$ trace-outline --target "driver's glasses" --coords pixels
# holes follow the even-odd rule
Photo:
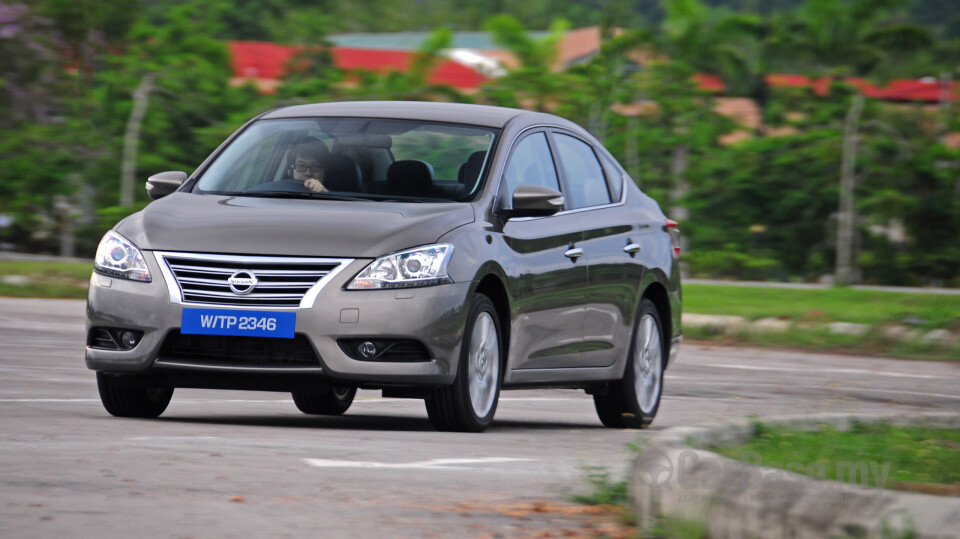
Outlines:
[[[299,161],[294,163],[294,170],[301,173],[305,172],[309,169],[312,173],[317,173],[321,172],[324,168],[320,164],[315,162],[311,163]]]

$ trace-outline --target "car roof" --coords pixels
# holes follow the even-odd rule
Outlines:
[[[354,102],[335,102],[300,105],[277,109],[264,114],[261,119],[317,117],[347,117],[408,119],[460,123],[489,127],[502,128],[511,120],[521,115],[548,116],[518,109],[493,106],[455,103],[396,101],[356,101]]]

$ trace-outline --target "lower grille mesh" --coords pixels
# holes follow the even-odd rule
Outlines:
[[[194,364],[202,366],[267,367],[273,368],[294,367],[320,367],[319,358],[305,336],[300,334],[295,335],[293,339],[204,335],[185,335],[175,330],[167,336],[161,348],[159,360]]]

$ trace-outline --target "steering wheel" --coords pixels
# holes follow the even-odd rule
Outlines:
[[[302,181],[293,179],[283,179],[257,185],[246,190],[246,192],[271,191],[296,192],[303,193],[307,193],[311,192],[304,184]]]

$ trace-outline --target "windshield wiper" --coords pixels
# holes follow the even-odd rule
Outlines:
[[[282,191],[279,190],[275,191],[230,192],[229,195],[236,196],[241,196],[271,198],[296,198],[353,201],[370,201],[370,198],[336,194],[325,192],[310,192]]]
[[[451,203],[456,201],[447,199],[437,198],[402,198],[385,196],[385,198],[380,198],[374,199],[380,202],[399,202],[422,203]]]

